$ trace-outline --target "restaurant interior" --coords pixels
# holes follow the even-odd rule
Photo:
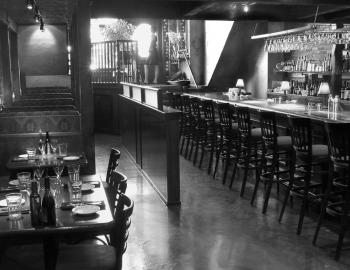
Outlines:
[[[350,161],[350,6],[349,0],[278,0],[216,1],[154,0],[148,1],[68,0],[0,0],[0,269],[209,269],[349,269]]]

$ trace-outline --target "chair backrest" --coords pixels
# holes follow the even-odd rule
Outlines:
[[[302,152],[304,152],[308,154],[309,158],[311,158],[312,152],[312,135],[311,120],[308,118],[298,117],[288,116],[289,120],[289,124],[291,131],[291,135],[293,148],[297,151]]]
[[[264,111],[260,112],[260,124],[262,133],[262,137],[265,144],[266,145],[276,145],[277,143],[277,138],[278,134],[277,133],[276,116],[274,112],[273,112]]]
[[[201,102],[199,98],[192,97],[194,98],[190,98],[190,102],[191,112],[192,116],[197,120],[199,120],[201,115],[200,112],[200,108],[201,108],[200,106]]]
[[[329,151],[331,160],[336,163],[339,162],[343,163],[347,163],[350,168],[350,123],[333,123],[325,122],[325,126],[327,134]]]
[[[166,92],[166,96],[168,101],[168,106],[174,108],[175,106],[174,93],[170,92]]]
[[[211,100],[203,100],[201,106],[202,104],[202,110],[204,114],[204,117],[206,121],[214,122],[215,120],[215,115],[214,102]]]
[[[189,96],[183,95],[181,96],[181,100],[183,111],[183,112],[189,114],[191,113],[190,98]]]
[[[218,112],[221,126],[227,128],[231,128],[232,126],[232,111],[231,106],[227,103],[219,103],[218,106]]]
[[[108,187],[107,194],[112,213],[114,212],[115,204],[115,199],[118,193],[118,192],[125,193],[127,188],[127,177],[123,174],[115,170],[114,169],[111,173],[110,182]]]
[[[116,197],[116,206],[114,214],[115,223],[115,227],[111,233],[111,244],[115,247],[117,264],[117,270],[122,269],[122,257],[125,252],[127,248],[127,242],[129,235],[129,228],[131,224],[131,216],[133,212],[134,207],[134,203],[129,197],[122,193],[118,193]]]
[[[237,107],[236,111],[238,122],[238,127],[241,134],[241,135],[246,136],[250,136],[251,134],[251,126],[250,115],[250,111],[248,107]]]
[[[108,184],[110,183],[111,173],[114,169],[115,170],[118,165],[118,161],[120,157],[120,151],[114,148],[112,148],[110,154],[109,161],[107,169],[106,177],[106,181]]]
[[[174,108],[179,110],[183,111],[181,99],[181,94],[176,93],[173,95],[174,107]]]

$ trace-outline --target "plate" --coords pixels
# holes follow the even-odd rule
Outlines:
[[[21,158],[28,158],[28,154],[22,154],[17,157]]]
[[[0,200],[0,207],[7,207],[7,203],[6,199],[2,199],[4,200]],[[25,199],[23,197],[21,203],[24,204],[25,203]]]
[[[89,191],[95,188],[95,186],[93,184],[85,183],[83,185],[82,183],[81,190],[84,191]]]
[[[67,156],[63,157],[63,160],[68,161],[75,161],[80,159],[80,157],[78,156]]]
[[[19,180],[18,179],[14,179],[14,180],[9,181],[9,185],[16,186],[20,185],[19,184]]]
[[[81,205],[73,208],[72,211],[73,214],[83,216],[92,215],[96,213],[100,210],[100,207],[93,205]]]

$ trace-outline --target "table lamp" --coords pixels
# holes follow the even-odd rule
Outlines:
[[[286,95],[290,90],[291,89],[289,81],[282,81],[281,83],[280,90],[283,91],[284,95]]]
[[[239,88],[239,92],[238,95],[240,95],[242,90],[244,87],[244,83],[243,79],[238,79],[236,83],[236,87]]]
[[[326,105],[327,103],[327,98],[330,93],[330,88],[328,82],[321,82],[318,92],[318,95],[323,97],[323,106],[328,106]]]

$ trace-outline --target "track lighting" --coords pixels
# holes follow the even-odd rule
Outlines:
[[[28,10],[32,10],[34,5],[34,1],[32,0],[26,0],[26,7]]]

